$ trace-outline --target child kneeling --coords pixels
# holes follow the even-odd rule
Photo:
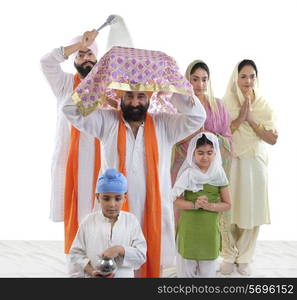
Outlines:
[[[70,260],[76,269],[80,269],[80,277],[104,277],[95,267],[99,257],[114,259],[117,263],[117,269],[115,273],[112,277],[134,277],[134,270],[139,269],[146,260],[146,252],[147,248],[145,239],[142,232],[141,227],[136,217],[129,212],[121,211],[127,192],[127,181],[125,177],[114,169],[107,169],[102,176],[99,177],[96,188],[96,197],[100,205],[100,210],[91,213],[84,219],[80,225],[70,251]]]

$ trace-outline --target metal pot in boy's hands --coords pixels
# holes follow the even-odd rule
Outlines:
[[[99,271],[104,276],[110,275],[115,273],[117,269],[117,265],[114,259],[113,258],[99,257],[95,265],[95,269]]]

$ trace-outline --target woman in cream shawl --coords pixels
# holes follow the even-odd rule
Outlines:
[[[265,146],[266,143],[272,145],[276,143],[277,137],[275,118],[274,114],[268,102],[259,94],[258,83],[257,68],[254,62],[250,60],[244,60],[236,65],[230,80],[223,100],[232,120],[231,125],[231,130],[233,134],[233,143],[234,157],[232,160],[230,176],[230,189],[232,202],[231,217],[231,238],[228,243],[224,243],[222,254],[224,260],[221,266],[221,272],[224,274],[230,274],[233,270],[234,262],[238,267],[238,272],[244,275],[250,275],[250,270],[249,266],[253,256],[260,225],[270,223],[270,219],[268,203],[267,172],[267,165],[268,161]]]

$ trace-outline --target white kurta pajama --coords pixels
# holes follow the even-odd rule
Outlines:
[[[50,219],[56,222],[64,221],[64,195],[66,166],[67,162],[70,138],[70,127],[69,123],[62,112],[63,99],[72,94],[74,81],[74,75],[63,71],[60,65],[65,59],[60,48],[56,48],[51,52],[43,56],[41,60],[41,68],[53,92],[57,99],[57,116],[56,131],[55,146],[52,160],[51,175],[52,180],[51,193]],[[94,138],[84,133],[81,133],[79,142],[78,175],[78,223],[92,210],[93,196],[92,191],[93,183],[94,161]]]
[[[104,216],[101,210],[99,210],[88,215],[82,222],[77,233],[70,250],[70,261],[80,273],[73,275],[79,277],[89,277],[84,271],[84,269],[89,262],[94,269],[99,255],[112,246],[122,246],[125,250],[125,255],[115,274],[115,278],[120,277],[134,277],[134,270],[139,269],[146,259],[146,242],[139,223],[135,216],[128,212],[121,211],[117,220],[112,228],[109,219]]]
[[[206,116],[204,109],[196,97],[193,105],[193,99],[189,96],[174,94],[171,101],[178,111],[178,114],[173,114],[161,113],[152,115],[155,127],[158,144],[159,158],[159,175],[161,199],[162,218],[161,239],[161,266],[166,266],[173,265],[175,256],[174,223],[172,199],[170,197],[171,184],[170,169],[171,152],[174,144],[188,136],[202,127]],[[64,106],[63,110],[70,122],[81,131],[92,135],[99,138],[102,143],[102,169],[111,168],[118,168],[118,154],[117,145],[118,129],[119,123],[117,111],[97,110],[85,118],[81,115],[69,96]],[[131,213],[135,214],[141,225],[143,225],[144,208],[146,196],[146,172],[144,146],[144,125],[140,126],[135,139],[135,137],[128,123],[124,121],[127,129],[126,156],[126,165],[128,184],[128,188],[129,208]]]

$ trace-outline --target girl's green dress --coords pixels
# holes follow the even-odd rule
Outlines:
[[[201,209],[183,210],[180,216],[177,228],[177,245],[179,254],[185,259],[196,260],[213,260],[218,257],[221,245],[221,239],[219,229],[219,213],[208,211]],[[195,193],[191,191],[185,191],[184,196],[184,200],[195,202],[198,196],[206,195],[208,198],[208,202],[216,203],[220,201],[220,189],[228,186],[227,185],[221,187],[205,184],[203,186],[203,190]]]

